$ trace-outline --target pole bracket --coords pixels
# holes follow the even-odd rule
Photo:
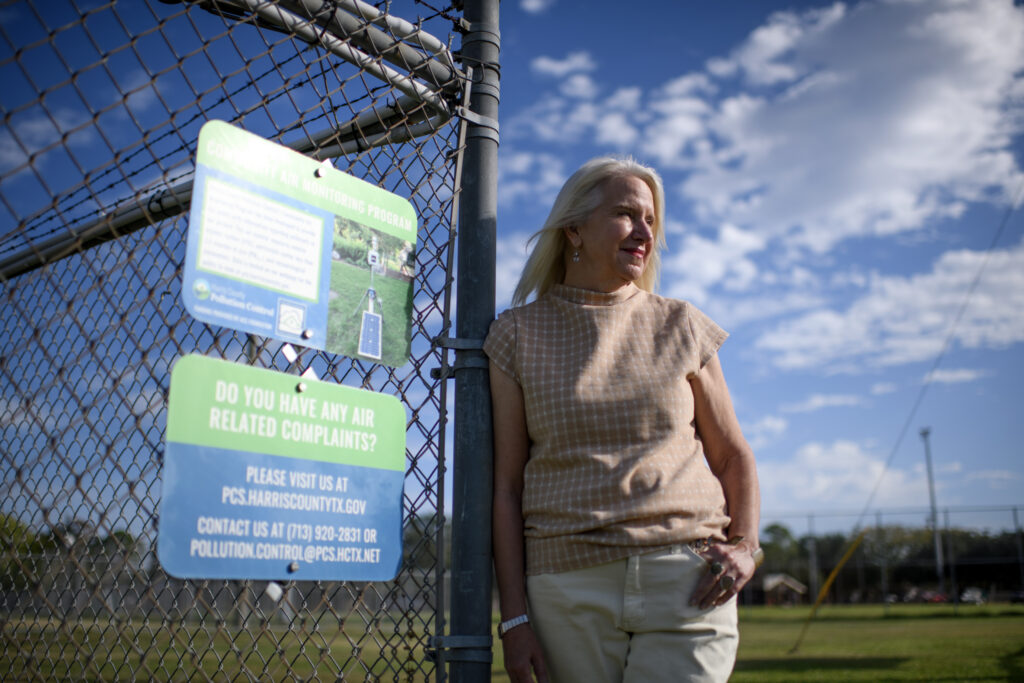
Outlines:
[[[428,656],[436,661],[441,650],[445,661],[482,662],[491,663],[493,659],[492,650],[493,640],[491,636],[468,636],[450,635],[448,636],[437,636],[429,638],[429,645]]]
[[[455,115],[475,125],[475,129],[471,130],[466,134],[470,137],[484,137],[492,140],[496,142],[500,142],[499,125],[496,119],[483,115],[477,113],[464,106],[457,106],[455,109]]]
[[[483,347],[484,339],[477,339],[439,336],[432,339],[432,346],[436,348],[451,349],[457,352],[476,352],[474,353],[456,353],[454,364],[431,369],[430,376],[434,379],[443,380],[453,376],[455,372],[468,368],[488,370],[489,366],[488,359],[481,352]]]
[[[441,348],[459,350],[483,350],[484,339],[480,339],[440,336],[436,336],[431,341],[433,348]]]

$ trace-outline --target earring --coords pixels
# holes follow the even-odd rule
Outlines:
[[[572,260],[575,264],[576,263],[580,262],[580,253],[578,249],[575,249],[572,255]]]

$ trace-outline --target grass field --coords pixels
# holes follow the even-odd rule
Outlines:
[[[248,630],[239,630],[219,622],[182,624],[139,621],[130,622],[35,620],[0,620],[0,681],[215,681],[336,681],[428,683],[433,680],[434,663],[425,661],[420,630],[411,637],[399,621],[368,625],[357,618],[342,629],[327,627],[304,632],[282,626],[256,623]]]
[[[333,351],[354,358],[362,358],[357,353],[362,311],[367,310],[367,301],[363,298],[370,283],[369,269],[356,267],[342,261],[332,261],[330,290],[338,296],[332,298],[328,306],[327,345]],[[382,363],[395,367],[405,364],[409,356],[412,307],[411,285],[407,282],[384,276],[376,276],[372,282],[379,297],[374,311],[384,315],[382,327]]]
[[[943,605],[895,605],[888,608],[881,606],[843,606],[823,608],[811,625],[799,652],[790,655],[809,608],[742,608],[740,614],[741,643],[732,683],[856,681],[1024,681],[1024,606],[992,605],[955,608]],[[504,671],[499,645],[496,649],[492,681],[509,681]]]
[[[0,681],[42,680],[111,681],[140,680],[288,680],[403,681],[429,683],[434,669],[421,645],[427,641],[419,623],[412,632],[402,619],[369,624],[357,620],[338,626],[304,624],[299,630],[262,623],[244,631],[220,623],[184,625],[175,623],[35,620],[0,620]],[[942,605],[901,605],[890,607],[830,607],[822,609],[797,654],[791,654],[808,608],[741,608],[741,644],[733,683],[837,681],[1024,681],[1024,606],[996,605],[954,608]],[[506,682],[499,639],[495,637],[493,682]]]

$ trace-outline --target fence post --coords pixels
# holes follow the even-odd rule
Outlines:
[[[451,592],[451,637],[469,645],[445,652],[453,682],[490,681],[490,647],[475,645],[491,635],[491,541],[492,431],[487,361],[481,350],[456,350]],[[483,340],[494,316],[499,80],[498,60],[500,43],[498,0],[466,0],[463,13],[469,29],[464,37],[461,56],[464,65],[472,68],[473,74],[459,214],[457,277],[457,336],[465,340]]]

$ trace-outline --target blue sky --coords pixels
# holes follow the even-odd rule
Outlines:
[[[930,426],[940,507],[1024,505],[1022,391],[1024,376],[1024,212],[1006,213],[1024,189],[1024,11],[1010,0],[866,0],[848,3],[680,0],[631,5],[605,0],[503,0],[501,13],[502,86],[499,197],[498,310],[505,308],[526,255],[525,242],[541,223],[563,179],[589,157],[608,153],[631,154],[661,170],[666,183],[668,243],[661,293],[693,301],[732,334],[720,353],[741,423],[759,458],[766,521],[861,512],[879,481],[874,507],[922,509],[928,501],[920,427]],[[245,31],[219,53],[214,70],[202,59],[198,35],[220,35],[217,20],[202,13],[167,23],[192,84],[182,83],[151,11],[140,5],[117,5],[124,28],[107,24],[109,12],[92,15],[96,45],[67,30],[58,43],[86,65],[136,32],[136,50],[112,51],[101,68],[82,70],[74,88],[66,82],[66,67],[45,49],[47,30],[20,5],[2,14],[9,35],[37,47],[22,56],[32,68],[23,73],[11,62],[3,72],[4,105],[16,113],[0,133],[0,170],[23,168],[28,149],[40,150],[34,165],[46,173],[8,172],[1,184],[7,213],[24,218],[50,201],[46,183],[91,173],[90,198],[121,198],[161,177],[175,178],[190,169],[193,144],[204,117],[231,119],[238,107],[251,111],[245,127],[268,138],[307,109],[324,119],[304,123],[319,130],[331,112],[316,106],[317,66],[311,91],[300,68],[287,88],[278,88],[268,65],[273,96],[260,108],[243,59],[267,50],[261,36]],[[1011,525],[1008,512],[992,517],[961,515],[952,523]],[[200,100],[203,114],[168,121],[166,108],[191,107]],[[395,2],[394,14],[413,20],[424,6]],[[46,20],[61,26],[77,14],[69,4]],[[47,87],[47,116],[30,103]],[[222,96],[219,73],[230,73],[230,102]],[[117,169],[108,164],[115,148],[128,152]],[[177,14],[181,7],[158,5],[160,16]],[[923,515],[911,512],[906,523],[922,523]],[[924,387],[918,413],[907,420]],[[849,529],[849,514],[833,523]],[[936,373],[930,372],[949,339]]]
[[[526,239],[540,226],[563,179],[588,157],[627,153],[660,169],[666,184],[668,243],[660,292],[694,302],[732,333],[720,354],[740,421],[758,456],[765,518],[792,513],[859,513],[873,497],[874,508],[926,507],[928,498],[921,427],[930,427],[939,507],[1024,504],[1024,420],[1020,420],[1024,372],[1024,212],[1007,213],[1024,189],[1024,9],[1009,0],[870,0],[842,3],[721,0],[633,4],[593,0],[585,6],[565,0],[506,0],[502,7],[502,80],[497,309],[506,308],[524,258]],[[994,520],[962,515],[952,523],[1011,525],[1008,513]],[[897,439],[927,381],[927,390],[901,442]]]

